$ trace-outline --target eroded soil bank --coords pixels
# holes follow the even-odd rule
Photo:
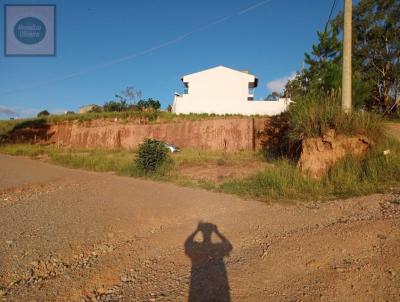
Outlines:
[[[263,203],[197,189],[178,187],[174,185],[56,167],[39,161],[0,155],[0,273],[0,298],[5,301],[186,301],[190,292],[201,290],[202,295],[213,295],[217,283],[223,288],[214,301],[225,301],[228,296],[235,301],[400,301],[400,195],[384,194],[329,202],[292,205]],[[215,236],[213,226],[207,229],[214,232],[207,246],[195,243],[190,245],[190,236],[198,227],[199,221],[212,223],[224,239]],[[199,274],[210,278],[196,279]],[[207,234],[203,223],[202,231]]]
[[[266,135],[262,135],[269,119],[261,118],[233,118],[228,118],[188,121],[183,121],[167,123],[150,123],[139,120],[126,121],[117,119],[111,120],[74,121],[51,124],[36,122],[17,127],[9,135],[10,142],[28,142],[49,144],[54,144],[58,146],[78,148],[106,148],[115,149],[119,148],[134,149],[146,138],[153,138],[177,145],[184,148],[190,148],[202,150],[236,151],[243,150],[253,150],[260,147],[266,139]]]

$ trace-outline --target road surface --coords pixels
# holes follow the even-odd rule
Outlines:
[[[282,204],[269,204],[202,190],[102,173],[73,170],[25,158],[0,155],[0,301],[188,301],[271,301],[400,301],[400,197],[392,194],[383,194],[337,201],[294,205]]]

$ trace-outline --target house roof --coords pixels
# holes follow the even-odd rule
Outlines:
[[[253,77],[255,78],[255,82],[259,81],[258,80],[256,76],[251,74],[250,74],[248,70],[238,70],[224,66],[220,65],[215,67],[210,68],[200,71],[186,75],[185,75],[180,79],[184,82],[183,78],[188,77],[212,70],[215,69],[226,69],[243,74],[247,74],[248,76]]]

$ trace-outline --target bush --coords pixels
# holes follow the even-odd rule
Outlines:
[[[110,101],[105,103],[103,107],[103,110],[106,112],[121,112],[127,110],[127,103],[123,101],[116,101],[112,100]]]
[[[136,161],[137,168],[143,172],[148,173],[155,172],[160,169],[163,164],[166,163],[169,157],[169,150],[165,147],[164,143],[153,139],[147,139],[139,146]]]
[[[51,114],[46,110],[44,110],[40,112],[37,114],[37,117],[43,117],[48,116]]]
[[[334,129],[337,134],[351,135],[362,134],[367,136],[375,141],[382,137],[383,132],[382,121],[381,117],[373,113],[357,111],[347,114],[341,109],[341,97],[339,92],[330,92],[332,93],[311,92],[303,96],[297,97],[291,105],[289,109],[288,116],[289,123],[288,136],[289,141],[294,142],[298,142],[305,138],[314,137],[321,137],[330,129]]]
[[[157,111],[160,107],[161,105],[159,101],[151,98],[150,98],[146,100],[141,100],[137,103],[137,107],[142,111],[150,111],[152,110]]]

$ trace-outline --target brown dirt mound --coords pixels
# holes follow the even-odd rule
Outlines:
[[[336,135],[333,129],[321,138],[314,138],[304,139],[302,143],[302,149],[299,161],[298,162],[298,166],[301,172],[315,178],[320,178],[339,160],[348,155],[355,156],[360,156],[366,153],[370,147],[371,143],[366,136],[353,136],[349,137],[341,135]]]

